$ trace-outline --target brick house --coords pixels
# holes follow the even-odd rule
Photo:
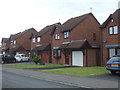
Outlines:
[[[31,29],[28,29],[22,32],[20,32],[16,34],[10,36],[9,40],[10,44],[10,48],[9,53],[15,55],[17,53],[21,53],[29,55],[31,48],[31,39],[30,39],[33,33],[38,32],[33,28],[29,28]]]
[[[1,45],[2,49],[1,53],[4,54],[8,54],[9,52],[10,46],[9,42],[9,38],[2,38],[2,42],[1,40],[2,46]]]
[[[120,55],[120,9],[118,9],[112,14],[110,14],[110,15],[104,23],[100,26],[101,30],[101,39],[102,41],[101,46],[101,50],[102,64],[103,66],[107,64],[106,63],[108,60],[110,58],[114,55]]]
[[[42,57],[42,61],[45,62],[52,62],[51,53],[51,44],[52,40],[51,33],[55,30],[56,24],[52,24],[52,25],[47,26],[41,30],[37,33],[35,33],[32,37],[32,38],[31,42],[32,40],[31,44],[32,48],[31,46],[31,55],[33,56],[37,55]],[[59,24],[61,23],[56,23]]]
[[[62,64],[72,65],[79,66],[95,66],[100,65],[100,40],[99,35],[100,37],[99,30],[99,23],[93,15],[92,13],[89,13],[87,14],[73,18],[70,19],[63,24],[61,25],[57,25],[55,30],[53,31],[51,35],[52,35],[52,61],[53,63]]]

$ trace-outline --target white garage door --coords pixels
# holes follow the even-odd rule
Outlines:
[[[72,65],[75,66],[83,66],[83,52],[81,51],[72,51]]]

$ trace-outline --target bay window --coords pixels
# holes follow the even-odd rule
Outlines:
[[[54,49],[54,58],[60,58],[61,56],[61,50],[57,49]]]

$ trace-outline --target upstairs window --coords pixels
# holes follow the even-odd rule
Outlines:
[[[40,42],[40,37],[38,37],[37,40],[37,42]]]
[[[13,45],[13,41],[11,41],[10,45]]]
[[[34,39],[33,37],[32,42],[35,43],[35,38]]]
[[[114,30],[114,34],[118,34],[118,26],[114,26],[113,28]]]
[[[65,40],[67,38],[69,38],[69,32],[64,32],[64,36]]]
[[[2,43],[3,46],[7,46],[6,45],[5,41],[4,43]]]
[[[109,28],[109,33],[110,35],[117,34],[118,34],[118,26],[112,26],[110,27]]]
[[[13,43],[16,44],[16,40],[15,39]]]
[[[56,34],[55,37],[55,39],[59,40],[60,38],[60,34]]]

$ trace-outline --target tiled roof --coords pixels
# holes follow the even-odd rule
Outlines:
[[[1,49],[3,50],[1,51],[5,51],[11,49],[8,47],[6,47]]]
[[[11,35],[10,38],[12,40],[14,40],[20,37],[26,33],[27,32],[31,30],[33,30],[37,31],[33,28],[29,28],[31,29],[28,29],[22,32],[20,32],[16,34]],[[30,37],[31,37],[31,36],[30,35]]]
[[[38,35],[37,33],[36,37],[40,37],[46,33],[47,32],[51,30],[51,32],[56,29],[56,25],[61,23],[57,23],[55,24],[49,25],[44,28],[38,32]]]
[[[18,33],[10,35],[10,40],[14,40],[18,38],[20,36],[21,32]]]
[[[112,17],[117,23],[118,24],[120,25],[120,9],[118,9],[113,13]]]
[[[22,46],[17,46],[15,47],[10,49],[10,51],[19,51],[23,50],[24,52],[25,48]]]
[[[2,38],[2,42],[7,42],[9,39],[10,38]]]
[[[81,23],[91,15],[93,16],[93,14],[91,13],[87,13],[89,14],[85,14],[81,16],[75,17],[70,19],[64,23],[63,24],[61,27],[61,31],[64,32],[65,31],[69,31],[76,27],[77,25]]]
[[[91,46],[88,42],[87,40],[79,40],[77,41],[72,41],[68,44],[62,44],[60,47],[60,49],[87,49],[91,48]]]
[[[110,15],[104,23],[99,27],[104,28],[105,28],[107,24],[108,24],[111,19],[113,19],[116,23],[120,25],[120,9],[118,9],[112,14],[110,14]]]
[[[49,44],[44,44],[40,46],[35,47],[33,50],[41,51],[46,50],[50,50],[51,45],[48,43]]]

